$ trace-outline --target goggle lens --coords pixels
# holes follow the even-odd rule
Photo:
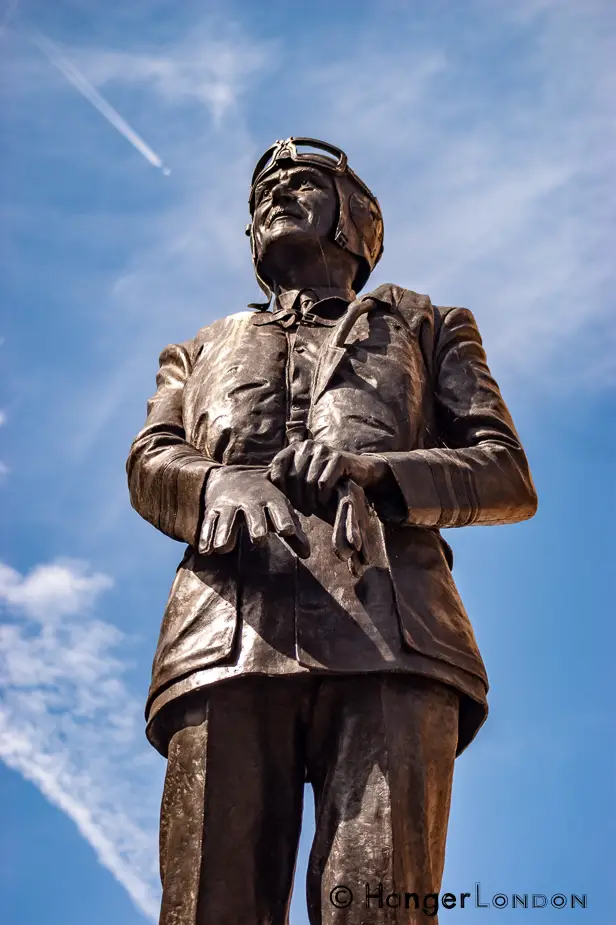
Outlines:
[[[318,166],[324,166],[323,160],[330,162],[330,169],[340,172],[345,171],[347,164],[347,158],[344,152],[335,146],[315,139],[301,137],[303,138],[291,138],[283,141],[279,140],[267,149],[256,165],[253,175],[251,187],[251,201],[255,186],[262,175],[269,171],[278,160],[288,158],[296,162],[312,163]],[[298,151],[298,146],[308,150]]]

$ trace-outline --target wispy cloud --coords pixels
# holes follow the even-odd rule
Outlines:
[[[171,169],[165,166],[162,160],[134,129],[104,98],[88,80],[63,53],[59,47],[47,37],[38,31],[31,34],[32,40],[48,59],[65,77],[129,143],[153,166],[162,169],[164,174],[169,174]]]
[[[164,102],[176,107],[185,104],[198,104],[210,112],[217,126],[229,111],[235,107],[250,88],[251,79],[267,65],[276,46],[275,42],[255,41],[239,28],[216,21],[207,21],[196,26],[185,40],[146,51],[91,48],[85,49],[74,48],[72,54],[87,72],[92,83],[99,87],[110,84],[121,86],[140,85],[152,91]],[[192,124],[192,130],[199,132],[199,125]]]
[[[92,616],[90,612],[101,593],[112,585],[111,578],[77,561],[61,561],[37,566],[25,576],[0,562],[0,604],[5,616],[0,631],[0,758],[37,786],[50,801],[71,817],[102,863],[111,871],[146,916],[155,920],[157,912],[156,847],[156,786],[160,770],[152,753],[144,744],[140,706],[128,691],[123,678],[126,667],[116,654],[123,635],[115,627]]]

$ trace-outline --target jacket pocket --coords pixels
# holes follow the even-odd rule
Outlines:
[[[487,676],[471,624],[453,579],[442,537],[432,530],[412,527],[385,527],[385,542],[403,640],[408,647],[423,654],[446,662],[476,675],[487,684]]]

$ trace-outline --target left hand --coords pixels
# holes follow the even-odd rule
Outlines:
[[[386,476],[388,468],[385,462],[377,458],[355,454],[331,448],[324,444],[311,440],[292,444],[278,453],[269,466],[268,474],[270,481],[286,495],[296,509],[308,516],[326,508],[336,487],[344,479],[350,479],[363,489],[369,489],[376,486]]]
[[[347,562],[350,573],[358,578],[369,563],[369,558],[367,542],[369,533],[368,520],[369,516],[367,503],[363,490],[350,479],[346,479],[337,487],[338,502],[332,537],[332,545],[337,558]]]

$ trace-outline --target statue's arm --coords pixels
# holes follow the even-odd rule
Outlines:
[[[168,536],[191,545],[197,545],[202,517],[205,483],[210,470],[219,465],[187,442],[183,423],[182,402],[184,385],[192,369],[192,342],[166,347],[161,354],[155,395],[148,401],[147,418],[143,428],[133,441],[127,461],[127,472],[131,504],[141,516]]]
[[[525,454],[497,384],[490,373],[478,328],[471,312],[463,308],[452,308],[443,312],[442,323],[435,347],[434,395],[440,448],[380,454],[388,463],[403,496],[407,525],[446,527],[515,523],[533,517],[537,508],[537,497]]]

